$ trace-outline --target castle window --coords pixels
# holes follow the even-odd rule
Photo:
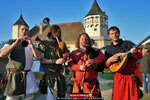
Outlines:
[[[95,27],[96,27],[100,24],[96,24]]]
[[[104,20],[108,20],[108,18],[106,17],[104,17]]]
[[[97,28],[94,28],[94,31],[97,31]]]
[[[91,27],[95,26],[93,25],[93,24],[89,26]]]

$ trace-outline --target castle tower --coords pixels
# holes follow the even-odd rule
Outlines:
[[[100,48],[108,44],[109,44],[110,40],[107,34],[108,26],[108,17],[105,13],[105,12],[102,11],[98,5],[96,0],[94,0],[94,2],[91,8],[88,13],[84,18],[84,25],[86,33],[90,36],[90,38],[94,39],[95,41],[95,45],[96,47]]]
[[[17,39],[19,37],[18,32],[19,26],[23,24],[29,25],[27,24],[26,23],[23,18],[22,15],[23,14],[21,14],[19,19],[14,23],[16,24],[13,24],[12,29],[12,39]]]

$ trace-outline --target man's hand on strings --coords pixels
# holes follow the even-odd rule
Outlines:
[[[137,52],[137,49],[134,47],[133,48],[132,47],[130,51],[134,56]]]

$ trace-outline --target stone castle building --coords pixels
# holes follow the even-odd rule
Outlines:
[[[94,2],[91,8],[88,13],[84,18],[84,25],[86,33],[88,33],[91,38],[95,40],[95,46],[99,48],[100,48],[110,43],[110,40],[107,34],[108,26],[108,16],[101,10],[96,1],[97,0],[94,0]]]
[[[12,39],[15,39],[19,37],[18,33],[18,29],[20,25],[24,24],[28,25],[24,20],[22,14],[21,14],[19,19],[13,24],[12,29]]]
[[[94,46],[98,48],[100,48],[108,44],[109,44],[110,41],[107,35],[108,23],[108,16],[101,10],[96,1],[97,0],[94,0],[93,4],[91,8],[87,14],[84,18],[84,25],[80,22],[79,22],[66,23],[56,24],[59,25],[62,31],[62,40],[65,41],[66,44],[70,51],[72,51],[76,49],[76,46],[75,46],[77,38],[78,37],[80,33],[85,32],[89,34],[90,38],[94,40],[95,42]],[[40,37],[41,40],[46,40],[47,38],[47,34],[50,30],[48,26],[49,25],[43,25],[45,24],[41,23],[38,25],[33,27],[30,31],[30,36],[33,41],[36,42],[35,39],[37,36]],[[13,26],[12,33],[12,38],[14,39],[18,37],[18,28],[21,23],[26,23],[23,18],[21,14],[20,17]]]

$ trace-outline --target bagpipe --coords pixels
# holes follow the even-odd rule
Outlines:
[[[93,48],[90,46],[86,46],[86,54],[89,55],[90,59],[96,58],[99,54],[98,53],[100,52],[98,52]],[[105,66],[105,62],[104,61],[100,63],[96,65],[97,64],[94,64],[92,65],[93,69],[97,71],[98,72],[103,72]],[[105,48],[105,47],[102,48],[98,50],[99,51]]]
[[[66,60],[68,59],[63,57],[63,53],[68,52],[70,51],[68,50],[66,45],[65,42],[61,41],[61,43],[57,37],[56,38],[58,44],[58,48],[59,48],[57,52],[58,52],[57,55],[58,53],[58,57],[63,58]],[[64,62],[63,66],[64,64],[63,75],[69,74],[69,71],[65,63]]]
[[[36,41],[38,41],[45,46],[49,48],[54,52],[56,51],[57,55],[62,55],[62,54],[61,50],[57,49],[54,47],[48,44],[47,42],[43,41],[37,36],[35,40]]]
[[[53,52],[56,52],[58,57],[60,58],[64,58],[66,60],[68,59],[63,57],[63,55],[65,52],[69,52],[69,50],[68,50],[66,45],[64,41],[60,41],[58,37],[57,36],[55,37],[58,44],[58,48],[55,48],[44,41],[40,40],[40,38],[38,37],[34,40],[39,41],[47,47],[52,49]],[[48,24],[49,29],[51,29],[50,26],[49,22],[50,20],[50,19],[46,17],[46,18],[43,19],[43,24],[44,22],[47,26]],[[64,62],[64,69],[63,74],[67,74],[68,72],[67,73],[67,68]],[[51,31],[52,30],[50,30],[50,31]]]
[[[43,41],[38,37],[36,37],[35,41],[39,41],[40,42],[47,47],[53,50],[54,51],[56,51],[59,58],[63,58],[63,53],[68,52],[70,51],[68,50],[66,45],[65,42],[62,41],[60,42],[57,36],[56,39],[58,44],[58,48],[59,49],[55,48],[44,41]],[[50,24],[49,23],[50,19],[46,17],[46,18],[43,19],[43,24],[44,22],[47,26],[48,24],[49,30],[50,28]]]
[[[56,38],[58,45],[58,50],[62,52],[62,54],[59,53],[58,52],[58,57],[63,58],[63,55],[62,55],[63,53],[68,52],[70,51],[67,49],[66,43],[62,41],[60,42],[57,36]]]
[[[102,48],[98,50],[99,52],[98,52],[93,48],[90,46],[85,46],[86,48],[85,54],[82,56],[86,56],[86,58],[88,58],[87,56],[91,57],[90,58],[91,59],[95,58],[99,55],[100,50],[105,49],[105,47]],[[100,63],[96,65],[97,64],[92,64],[92,68],[96,71],[99,72],[103,72],[104,71],[105,63],[104,61]],[[85,79],[85,75],[86,71],[84,71],[84,73],[83,78],[81,82],[82,84],[81,83],[81,88],[80,92],[83,93],[82,89],[83,90],[84,81]],[[87,60],[89,59],[85,59]]]

